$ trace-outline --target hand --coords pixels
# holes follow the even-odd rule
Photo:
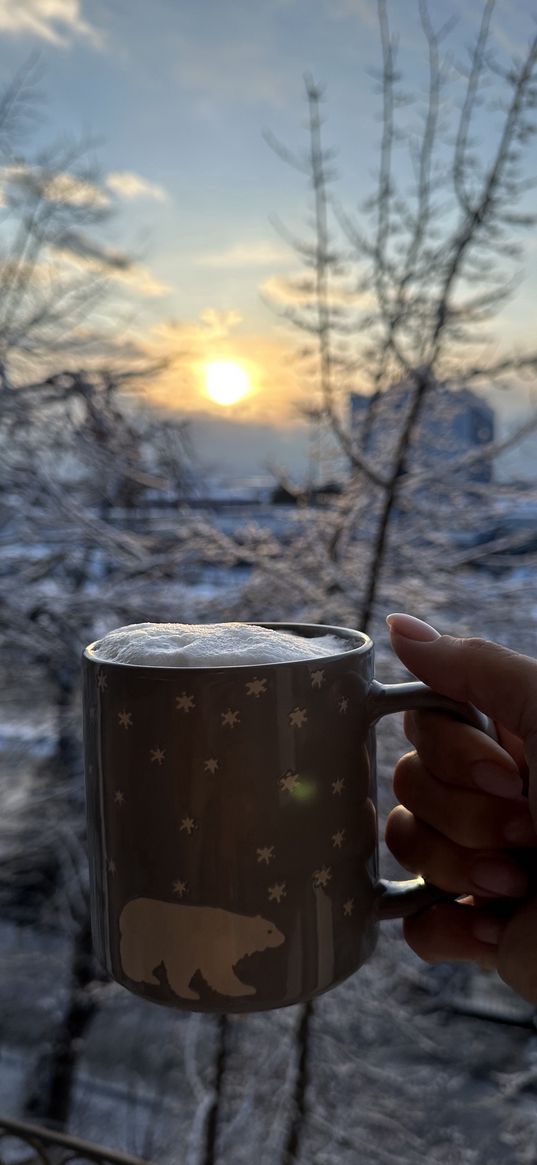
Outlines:
[[[427,962],[469,960],[497,970],[504,981],[524,998],[537,1006],[537,661],[482,639],[460,639],[439,635],[432,627],[408,615],[388,616],[394,650],[407,668],[437,691],[455,699],[472,702],[495,722],[499,743],[440,712],[422,710],[405,713],[404,732],[416,749],[397,762],[393,786],[401,804],[389,815],[386,831],[387,845],[403,867],[460,896],[459,902],[437,904],[405,920],[404,931],[408,944]]]

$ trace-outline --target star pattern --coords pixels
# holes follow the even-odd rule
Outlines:
[[[179,711],[183,711],[186,715],[195,708],[195,704],[193,696],[183,691],[180,695],[176,697],[176,709]]]
[[[228,708],[226,712],[221,713],[222,727],[228,727],[232,729],[240,722],[240,715],[239,711]]]
[[[313,872],[313,879],[315,888],[326,887],[332,876],[331,868],[324,866],[321,868]]]
[[[293,792],[299,782],[299,775],[291,770],[287,770],[286,772],[279,780],[280,789],[284,791]]]
[[[274,846],[266,846],[268,847],[257,848],[256,852],[257,854],[257,863],[265,862],[267,866],[274,855]]]
[[[292,794],[300,784],[300,774],[289,767],[278,780],[280,791]],[[267,679],[254,676],[245,686],[245,693],[255,701],[267,693]],[[323,865],[313,871],[312,880],[315,889],[327,888],[333,877],[332,866]],[[308,709],[297,705],[287,714],[290,727],[300,729],[308,723]],[[222,727],[232,730],[241,723],[240,709],[229,707],[220,712]],[[288,896],[286,881],[276,882],[267,887],[268,901],[279,903]],[[264,845],[256,848],[256,864],[264,864],[268,867],[276,858],[275,845]],[[194,695],[184,691],[175,697],[177,710],[188,715],[196,706]],[[190,838],[199,827],[199,823],[188,813],[177,822],[180,832],[186,832]],[[178,877],[171,884],[173,894],[180,900],[190,892],[190,886],[184,878]],[[310,672],[311,688],[320,690],[326,682],[326,669],[318,668]],[[151,764],[163,765],[167,750],[158,745],[149,750]],[[347,829],[339,829],[331,835],[331,846],[339,851],[345,844]],[[125,731],[134,725],[132,713],[124,709],[118,713],[118,723]],[[219,770],[220,760],[211,755],[203,763],[204,771],[213,775]],[[345,917],[351,917],[355,907],[355,898],[348,898],[340,906]],[[332,795],[341,795],[345,788],[345,779],[337,778],[331,783]],[[127,804],[123,789],[115,789],[112,802],[120,808]],[[347,713],[351,700],[345,696],[339,696],[336,707],[341,715]],[[97,685],[101,693],[108,687],[108,679],[104,672],[97,672]],[[117,875],[117,865],[113,859],[106,859],[107,872],[111,876]]]
[[[281,883],[276,883],[268,889],[268,895],[270,901],[276,901],[279,903],[281,899],[286,896],[286,883],[285,882]]]

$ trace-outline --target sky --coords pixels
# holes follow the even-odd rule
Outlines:
[[[251,430],[253,444],[244,460],[292,455],[303,458],[308,440],[297,407],[308,392],[296,353],[302,342],[266,303],[271,294],[281,298],[283,281],[297,272],[296,257],[274,225],[275,216],[292,231],[303,232],[311,195],[304,175],[285,165],[266,144],[266,130],[294,151],[306,148],[304,78],[307,72],[326,88],[324,140],[337,150],[338,198],[352,212],[373,191],[378,170],[379,102],[375,74],[380,62],[376,0],[0,0],[0,76],[5,84],[32,53],[38,53],[39,86],[45,98],[42,123],[35,132],[43,144],[63,134],[87,139],[102,171],[102,182],[115,212],[102,237],[137,257],[124,289],[129,307],[120,327],[152,356],[171,355],[174,361],[159,389],[163,402],[193,419],[195,433],[205,434],[210,456],[229,436],[232,460],[239,456],[236,424]],[[526,271],[516,295],[497,326],[495,337],[511,348],[529,343],[537,288],[537,238],[534,231],[525,238]],[[417,92],[425,85],[425,54],[414,0],[387,3],[402,69]],[[536,28],[534,0],[497,0],[491,44],[500,60],[522,50]],[[482,0],[450,0],[431,6],[434,19],[455,18],[448,44],[454,61],[462,61],[478,25]],[[223,396],[236,364],[246,376],[249,392],[236,404],[220,404],[207,396],[206,365],[225,362]]]

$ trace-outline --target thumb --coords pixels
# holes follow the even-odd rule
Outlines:
[[[393,649],[408,669],[418,678],[442,694],[457,700],[470,702],[524,741],[537,742],[537,661],[492,642],[478,638],[462,639],[440,634],[427,623],[406,614],[394,613],[387,617]]]

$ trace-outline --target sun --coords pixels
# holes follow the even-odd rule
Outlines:
[[[221,406],[229,406],[234,405],[252,392],[252,385],[250,377],[246,369],[239,364],[231,361],[212,361],[205,366],[206,391],[210,399]]]

